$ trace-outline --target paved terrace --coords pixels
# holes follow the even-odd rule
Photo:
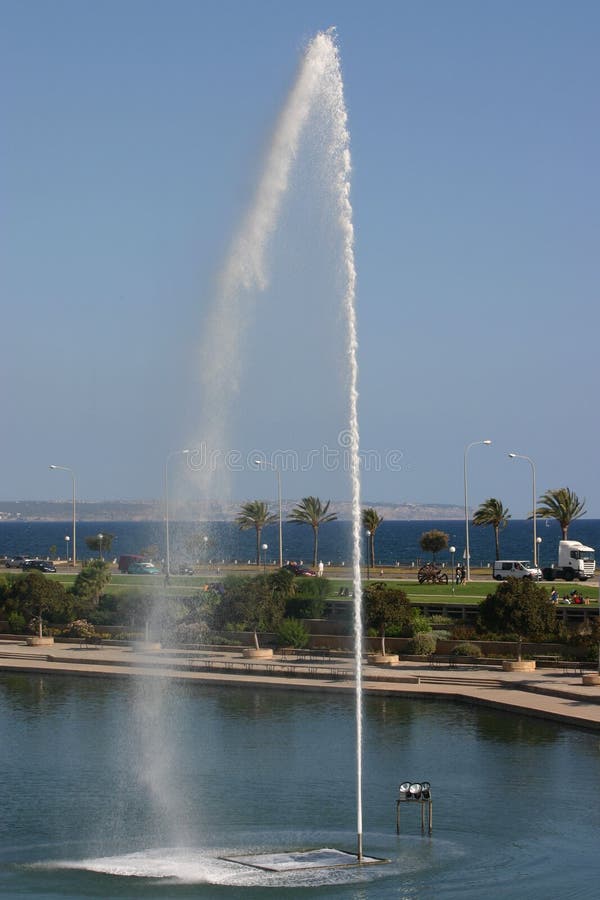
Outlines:
[[[58,643],[49,647],[32,647],[23,642],[0,640],[0,672],[21,672],[99,677],[140,677],[163,678],[214,685],[328,692],[354,692],[353,662],[350,658],[330,659],[316,655],[277,654],[270,660],[246,660],[241,651],[141,650],[107,645],[86,647],[76,643]],[[557,667],[523,673],[502,671],[495,667],[460,665],[450,668],[432,668],[426,662],[402,661],[394,667],[365,665],[363,669],[364,693],[446,699],[477,704],[554,720],[567,724],[600,731],[600,685],[583,685],[580,674]]]

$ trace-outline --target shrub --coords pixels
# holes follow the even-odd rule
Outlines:
[[[204,623],[194,622],[181,622],[168,629],[165,633],[165,637],[168,642],[173,642],[179,644],[194,644],[207,642],[208,628]]]
[[[94,625],[89,622],[85,619],[79,619],[72,622],[63,630],[63,634],[68,637],[83,639],[91,637],[95,635],[95,630]]]
[[[465,642],[457,645],[452,651],[452,655],[457,656],[473,657],[480,658],[482,655],[482,649],[477,645],[469,642]]]
[[[279,628],[278,637],[279,643],[283,646],[298,648],[303,648],[307,646],[309,641],[309,634],[302,622],[296,619],[291,618],[283,620]]]
[[[285,613],[286,618],[322,618],[325,608],[325,601],[316,596],[312,596],[299,595],[286,598]]]
[[[23,634],[26,627],[26,621],[24,616],[18,612],[12,612],[7,615],[7,620],[10,632],[14,634]]]
[[[453,640],[468,641],[473,640],[477,638],[479,633],[475,627],[463,624],[456,624],[451,631],[451,636]]]
[[[409,649],[409,653],[417,655],[429,655],[435,652],[437,644],[437,636],[430,632],[428,633],[417,633],[412,640]]]
[[[434,614],[430,616],[430,620],[432,624],[437,625],[449,626],[453,625],[454,621],[451,617],[444,615],[438,614]]]
[[[554,606],[550,603],[546,589],[532,581],[525,579],[518,580],[509,578],[498,586],[495,593],[489,593],[480,606],[480,617],[484,628],[504,634],[512,632],[525,639],[537,641],[544,640],[554,636],[556,629],[556,612]]]

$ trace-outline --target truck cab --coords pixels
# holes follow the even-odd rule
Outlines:
[[[594,575],[595,569],[595,552],[593,548],[587,547],[578,541],[562,540],[559,543],[558,556],[558,567],[563,570],[564,577],[570,576],[581,580],[586,580]]]

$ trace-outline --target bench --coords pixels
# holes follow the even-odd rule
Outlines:
[[[448,668],[456,668],[457,660],[456,655],[433,653],[428,656],[430,667],[433,668],[440,667],[444,665]]]
[[[81,638],[80,641],[80,649],[84,648],[93,647],[98,648],[102,646],[103,640],[100,636],[90,636],[89,637]]]

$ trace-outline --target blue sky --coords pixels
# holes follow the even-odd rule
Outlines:
[[[600,484],[594,471],[599,434],[597,399],[599,153],[600,9],[595,2],[283,2],[227,0],[218,2],[2,2],[0,42],[0,228],[0,288],[2,300],[3,457],[1,499],[63,498],[70,488],[46,468],[52,462],[74,467],[82,499],[159,497],[166,454],[202,436],[197,376],[203,328],[232,235],[250,202],[266,146],[307,42],[318,30],[337,25],[351,132],[358,297],[361,445],[382,464],[363,474],[363,497],[371,501],[462,503],[464,447],[489,437],[495,444],[469,451],[469,493],[473,504],[495,495],[521,517],[531,509],[531,467],[506,457],[510,449],[535,460],[538,491],[567,485],[587,500],[588,514],[600,517]],[[307,151],[299,154],[297,175],[269,254],[273,279],[246,333],[241,391],[234,401],[233,446],[244,460],[258,451],[334,449],[344,422],[344,352],[325,239],[314,229],[324,212]],[[284,496],[350,497],[346,474],[315,463],[303,471],[284,472]],[[230,478],[229,491],[239,500],[274,494],[272,479],[244,464]]]

